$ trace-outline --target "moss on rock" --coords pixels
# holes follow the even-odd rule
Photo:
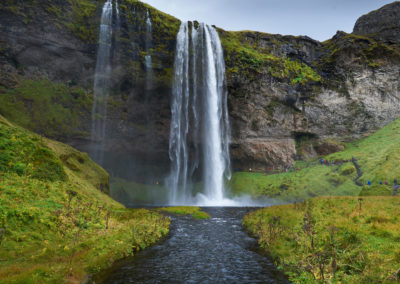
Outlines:
[[[297,60],[285,57],[279,57],[273,54],[268,48],[255,45],[246,41],[246,36],[253,33],[257,35],[260,33],[252,32],[231,32],[218,29],[221,40],[221,42],[225,52],[225,59],[227,66],[227,74],[230,75],[239,74],[244,75],[250,78],[261,72],[265,69],[273,77],[288,83],[291,85],[304,85],[310,82],[321,82],[321,76],[310,66]]]
[[[10,89],[0,88],[0,114],[6,117],[17,124],[36,132],[51,138],[64,139],[71,135],[86,135],[79,128],[81,119],[90,115],[92,104],[92,98],[87,92],[77,86],[70,87],[64,84],[56,84],[47,79],[37,80],[29,80],[21,80],[14,89]]]

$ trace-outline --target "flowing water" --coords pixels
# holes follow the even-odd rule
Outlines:
[[[101,273],[95,277],[94,283],[289,283],[277,270],[270,259],[256,252],[258,246],[256,240],[248,236],[241,226],[241,221],[244,215],[249,212],[250,208],[216,207],[208,207],[203,210],[210,214],[212,218],[205,220],[196,220],[188,216],[172,218],[169,238],[162,243],[141,252],[135,256],[124,260],[116,264],[110,269]]]
[[[227,105],[227,96],[225,86],[225,67],[221,43],[217,32],[213,27],[203,24],[195,25],[184,21],[181,26],[177,36],[177,42],[174,67],[174,77],[171,110],[170,146],[169,151],[171,162],[171,171],[166,183],[170,190],[169,204],[185,204],[199,202],[206,204],[219,204],[224,202],[225,196],[225,190],[224,186],[225,180],[230,178],[229,140],[230,132]],[[194,190],[195,182],[200,189]],[[197,192],[197,199],[193,198]]]
[[[112,34],[112,27],[113,5],[111,0],[107,0],[103,7],[100,26],[99,38],[99,42],[94,80],[94,99],[92,111],[92,116],[91,139],[92,142],[90,154],[92,159],[101,164],[103,163],[104,155],[104,142],[106,134],[105,124],[107,116],[107,102],[109,94],[111,70],[111,56]]]
[[[152,88],[153,82],[153,74],[152,61],[152,57],[150,51],[152,47],[152,24],[150,14],[148,9],[146,12],[146,23],[145,44],[145,50],[147,54],[145,57],[146,78],[146,84],[145,89],[146,87],[146,92]]]

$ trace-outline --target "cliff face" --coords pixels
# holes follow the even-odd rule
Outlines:
[[[379,128],[396,118],[400,115],[399,106],[399,54],[395,46],[390,46],[383,42],[368,37],[338,32],[331,40],[320,43],[305,37],[291,37],[245,32],[234,35],[241,45],[229,45],[228,54],[234,54],[234,58],[241,57],[239,64],[228,56],[227,60],[228,68],[227,72],[232,120],[234,130],[232,151],[238,167],[246,167],[258,170],[275,167],[282,167],[292,164],[295,159],[301,157],[311,157],[336,151],[342,148],[341,141],[353,139]],[[246,55],[254,52],[265,55],[265,59],[258,64],[247,64]],[[225,43],[234,41],[229,33],[222,32]],[[234,69],[240,65],[245,67],[239,70]]]
[[[235,168],[262,170],[290,165],[296,158],[317,156],[341,149],[341,141],[356,138],[381,127],[400,115],[399,100],[400,57],[398,43],[399,6],[397,2],[360,18],[357,22],[353,34],[338,32],[332,39],[322,43],[306,37],[281,36],[252,32],[229,32],[218,29],[225,53],[232,134],[231,156]],[[93,79],[96,62],[98,30],[103,1],[87,0],[54,1],[44,0],[28,1],[7,0],[0,5],[0,114],[44,135],[64,141],[82,150],[88,150],[91,115]],[[113,174],[141,180],[147,171],[161,178],[169,169],[168,145],[170,116],[170,99],[176,36],[180,21],[135,0],[120,0],[119,5],[120,17],[113,16],[112,84],[107,123],[106,168]],[[151,85],[146,82],[146,55],[152,55],[152,70]],[[146,32],[146,13],[153,22],[150,48]]]
[[[357,20],[353,32],[354,34],[368,36],[375,38],[375,39],[383,41],[388,44],[396,44],[400,43],[400,2],[397,1],[390,4],[386,5],[379,9],[371,12],[366,15],[364,15]]]

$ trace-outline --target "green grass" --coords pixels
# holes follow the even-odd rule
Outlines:
[[[367,186],[369,185],[363,186],[363,187],[359,195],[362,196],[392,196],[393,194],[393,190],[390,186],[386,185],[381,185],[377,184],[379,185],[375,185]]]
[[[368,137],[345,145],[345,150],[327,156],[323,158],[329,161],[343,162],[342,165],[331,166],[319,165],[319,161],[315,160],[304,162],[297,162],[290,172],[286,172],[277,174],[270,174],[242,172],[234,173],[230,183],[230,187],[233,195],[249,194],[256,197],[264,196],[277,199],[283,201],[289,201],[304,200],[311,197],[333,195],[358,195],[363,188],[356,185],[355,180],[357,176],[357,172],[351,160],[354,156],[361,169],[362,175],[358,180],[364,184],[371,180],[372,185],[379,185],[380,182],[387,180],[391,186],[394,179],[400,180],[400,168],[397,163],[400,159],[400,119],[397,119]],[[379,195],[383,193],[377,191],[375,194]]]
[[[15,126],[0,116],[0,143],[1,147],[0,190],[0,228],[6,229],[4,237],[0,242],[0,283],[48,283],[83,282],[87,276],[111,265],[114,261],[132,254],[152,244],[168,233],[169,219],[156,212],[142,209],[129,210],[103,193],[108,191],[108,174],[84,154],[66,145],[42,137]]]
[[[233,195],[249,194],[255,197],[266,197],[289,202],[303,200],[312,197],[330,195],[358,195],[361,188],[355,185],[351,177],[341,174],[337,171],[338,167],[331,167],[318,165],[305,168],[301,170],[285,173],[267,175],[262,173],[254,173],[244,172],[234,173],[230,182],[229,186]]]
[[[92,105],[92,98],[82,89],[78,87],[69,87],[64,84],[57,84],[45,79],[43,80],[26,80],[22,79],[13,89],[7,89],[0,87],[0,114],[19,125],[51,138],[64,139],[72,135],[86,134],[79,131],[80,117],[89,117]]]
[[[165,207],[158,209],[161,211],[175,214],[180,215],[192,215],[193,218],[198,219],[206,219],[210,218],[210,215],[207,213],[203,211],[198,207],[188,206],[177,206],[173,207]]]
[[[400,238],[399,215],[400,197],[364,197],[360,200],[356,197],[326,197],[311,199],[305,203],[298,203],[290,205],[275,206],[258,210],[247,215],[243,221],[244,226],[253,234],[258,237],[260,246],[272,256],[279,268],[285,272],[293,283],[348,283],[384,283],[395,282],[395,273],[399,273],[400,265],[400,250],[398,244]]]
[[[361,180],[365,182],[369,180],[376,184],[385,180],[392,182],[396,178],[400,179],[400,167],[397,165],[400,158],[400,119],[397,119],[368,137],[352,143],[347,144],[344,151],[332,154],[326,157],[327,159],[342,160],[350,160],[353,156],[357,159],[363,173]]]

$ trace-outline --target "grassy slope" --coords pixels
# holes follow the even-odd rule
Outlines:
[[[394,282],[395,274],[399,274],[400,268],[400,250],[398,244],[400,238],[399,215],[400,197],[363,197],[361,211],[358,197],[326,197],[312,199],[305,203],[277,206],[262,209],[249,214],[244,219],[243,223],[247,229],[259,238],[259,242],[262,248],[270,253],[277,263],[289,276],[291,281],[298,283],[308,283],[319,282],[323,279],[329,283],[371,283]]]
[[[353,156],[359,165],[363,174],[358,180],[365,184],[369,179],[375,185],[382,181],[387,180],[391,185],[396,177],[400,181],[400,168],[397,163],[400,159],[400,119],[394,121],[375,133],[366,138],[347,144],[345,150],[325,157],[328,161],[333,160],[338,162],[343,161],[344,165],[331,167],[319,165],[318,161],[304,162],[297,163],[291,172],[285,173],[268,175],[259,173],[252,173],[242,172],[234,174],[230,184],[232,189],[233,194],[251,193],[254,197],[263,195],[285,201],[303,200],[310,197],[326,195],[358,195],[362,188],[354,184],[354,180],[357,176],[356,170],[351,162]]]
[[[400,119],[398,119],[378,131],[372,135],[364,139],[348,144],[345,151],[332,154],[326,158],[328,159],[341,160],[348,160],[355,156],[363,172],[363,176],[359,179],[365,182],[370,180],[374,183],[379,183],[379,181],[386,180],[392,182],[394,178],[400,179],[400,169],[399,165],[400,155]]]
[[[43,138],[11,124],[0,116],[0,236],[3,227],[6,231],[0,243],[0,283],[9,283],[80,282],[89,274],[111,265],[113,261],[131,254],[153,243],[168,232],[169,219],[148,210],[128,210],[98,190],[101,185],[106,192],[108,183],[108,174],[85,155],[66,145]]]
[[[345,283],[377,283],[394,281],[400,269],[400,251],[398,247],[400,232],[398,224],[400,199],[382,195],[392,195],[391,186],[379,185],[380,181],[387,180],[391,185],[394,178],[399,179],[400,171],[398,164],[400,156],[400,118],[366,138],[346,145],[345,151],[332,154],[324,158],[328,160],[343,161],[344,165],[331,167],[318,165],[310,165],[314,162],[297,163],[298,171],[271,175],[248,173],[236,173],[231,181],[234,192],[242,192],[247,186],[253,195],[265,195],[288,201],[321,195],[359,195],[377,195],[381,196],[363,196],[361,201],[358,197],[323,197],[311,199],[304,203],[271,207],[259,210],[246,216],[243,222],[246,227],[258,237],[261,247],[270,253],[294,283],[306,283],[322,281]],[[369,179],[373,185],[361,187],[355,185],[354,180],[357,176],[356,169],[350,161],[354,156],[363,174],[358,180],[365,184]]]

